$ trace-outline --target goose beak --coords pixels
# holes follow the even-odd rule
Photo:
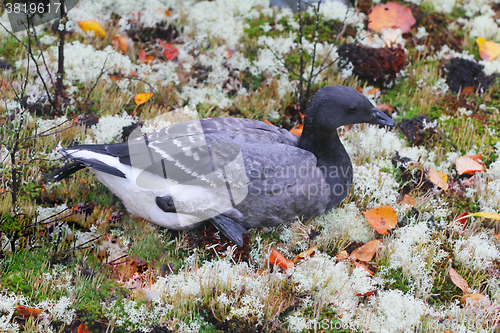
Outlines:
[[[371,112],[372,118],[370,122],[369,120],[369,123],[383,125],[387,126],[391,126],[391,127],[395,125],[395,121],[387,115],[382,111],[376,108],[373,108]]]

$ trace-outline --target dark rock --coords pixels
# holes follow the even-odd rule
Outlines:
[[[5,60],[0,60],[0,70],[9,70],[13,68],[14,67]]]
[[[406,65],[406,54],[404,50],[401,46],[388,48],[372,48],[359,45],[345,43],[339,47],[338,53],[344,64],[344,67],[350,63],[354,66],[353,72],[361,78],[389,83],[395,79],[397,75]]]
[[[474,61],[461,58],[452,58],[446,65],[444,69],[446,76],[446,82],[452,91],[456,93],[460,92],[466,87],[474,87],[474,91],[478,89],[483,93],[492,84],[496,76],[497,75],[488,76],[483,71],[484,66]]]

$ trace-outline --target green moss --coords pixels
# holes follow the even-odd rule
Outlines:
[[[435,266],[436,274],[437,278],[433,282],[433,286],[430,293],[432,296],[428,298],[427,302],[432,306],[435,306],[449,304],[454,296],[464,294],[457,286],[455,286],[449,277],[448,272],[448,267],[446,261],[446,265],[439,265],[439,264]]]
[[[8,253],[5,257],[1,270],[0,284],[8,291],[28,296],[30,301],[34,303],[40,302],[47,299],[59,298],[66,295],[66,289],[51,288],[49,284],[43,282],[43,274],[51,272],[49,260],[49,254],[43,249],[38,249],[26,250],[22,249],[13,253]]]
[[[431,120],[434,120],[439,118],[443,115],[443,111],[441,107],[436,105],[432,105],[429,111],[428,115]]]
[[[403,273],[402,268],[398,268],[396,269],[388,269],[388,273],[384,276],[385,280],[390,282],[385,285],[385,290],[392,290],[399,289],[405,293],[411,290],[413,282],[410,278],[405,276]]]
[[[356,332],[358,331],[347,328],[345,324],[338,317],[337,311],[331,307],[324,307],[319,315],[318,320],[308,331],[318,332],[333,333],[347,333]],[[314,314],[314,308],[310,306],[303,310],[303,315],[306,317],[313,318]]]
[[[81,269],[74,280],[76,288],[76,296],[77,300],[74,305],[78,318],[86,324],[87,328],[92,329],[100,328],[102,326],[96,321],[101,320],[107,321],[103,312],[101,302],[110,301],[115,299],[120,300],[128,297],[130,293],[127,289],[121,287],[119,284],[109,277],[111,273],[108,268],[97,263],[96,259],[89,256],[90,261],[85,262],[86,267]],[[91,262],[96,261],[96,265]]]
[[[127,227],[125,233],[136,240],[129,249],[129,255],[132,257],[137,257],[157,268],[168,266],[175,272],[182,268],[184,260],[191,254],[176,247],[180,241],[180,233],[174,230],[166,230],[156,226],[150,225],[142,227],[138,226],[135,221],[131,221]]]
[[[2,41],[0,44],[0,58],[11,60],[17,59],[21,54],[22,51],[23,53],[23,48],[21,48],[19,42],[13,37],[9,35],[10,36],[4,37],[2,37]]]

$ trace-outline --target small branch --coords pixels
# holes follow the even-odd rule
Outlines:
[[[72,248],[60,251],[58,252],[66,252],[73,251],[79,249],[83,249],[91,247],[91,245],[89,246],[84,247],[84,245],[85,245],[98,239],[102,237],[102,235],[100,235],[86,242]]]
[[[112,265],[117,261],[125,257],[127,257],[130,255],[126,254],[124,255],[119,257],[115,259],[108,263],[105,264]]]
[[[299,26],[299,44],[300,46],[299,51],[300,57],[300,61],[299,74],[300,72],[299,81],[299,94],[298,101],[300,106],[302,104],[303,96],[303,85],[304,77],[303,79],[304,67],[303,41],[302,43],[303,36],[303,31],[302,10],[302,5],[303,1],[302,0],[298,0]]]
[[[311,69],[305,96],[305,100],[309,99],[310,91],[311,87],[313,83],[315,76],[313,79],[314,68],[316,56],[316,51],[319,38],[318,37],[319,22],[320,20],[319,14],[321,2],[323,0],[319,0],[316,9],[315,7],[316,21],[314,40],[314,46],[312,58],[311,63]],[[300,111],[304,111],[306,110],[302,110]]]
[[[38,64],[34,57],[34,53],[30,52],[30,56],[34,62],[36,67],[37,73],[44,87],[44,89],[47,95],[47,98],[52,107],[55,109],[55,104],[51,97],[49,90],[43,77],[40,71],[39,65]],[[54,85],[52,77],[49,70],[40,44],[38,38],[36,34],[36,30],[33,26],[33,34],[35,38],[35,41],[37,45],[41,55],[42,61],[48,74],[51,81],[52,86]]]
[[[90,100],[90,98],[91,94],[97,85],[100,79],[105,72],[105,65],[107,61],[109,56],[111,53],[108,53],[106,56],[105,60],[102,67],[101,68],[100,73],[97,78],[94,84],[89,91],[87,95],[85,104],[87,104]],[[114,52],[113,53],[117,53],[115,52]]]
[[[64,124],[70,121],[71,120],[67,120],[60,124],[50,128],[42,132],[22,139],[22,141],[25,141],[38,138],[45,137],[60,133],[71,128],[78,126],[77,124],[74,124],[70,126],[64,128],[55,132],[50,133],[46,134],[41,134],[47,132]]]
[[[40,225],[50,224],[51,223],[56,222],[64,218],[74,215],[76,213],[72,213],[59,219],[53,221],[45,222],[43,221],[46,221],[68,210],[70,208],[65,208],[65,209],[46,218],[42,220],[29,225],[23,226],[24,229],[35,226]]]
[[[66,30],[66,26],[67,20],[66,15],[65,0],[61,0],[60,10],[59,33],[58,63],[58,70],[56,75],[56,79],[55,100],[56,110],[61,111],[62,97],[64,89],[63,78],[64,80],[64,49]],[[60,28],[62,23],[62,29]]]
[[[299,76],[299,74],[292,68],[287,65],[286,64],[282,58],[276,54],[272,48],[264,42],[264,45],[270,49],[273,54],[282,64],[288,71],[297,76]]]

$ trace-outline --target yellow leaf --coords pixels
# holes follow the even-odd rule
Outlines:
[[[488,41],[481,37],[476,38],[476,43],[478,44],[479,50],[480,55],[482,59],[487,61],[491,61],[498,57],[500,54],[500,44],[494,42]]]
[[[148,92],[150,93],[146,93],[136,94],[134,98],[135,102],[138,106],[145,103],[152,97],[154,93],[152,92]]]
[[[100,24],[97,21],[93,20],[89,20],[87,21],[81,21],[77,22],[81,29],[86,33],[93,31],[95,36],[97,36],[103,38],[107,35],[106,34],[104,30]]]
[[[428,173],[429,179],[432,183],[445,191],[447,191],[448,190],[449,186],[447,182],[447,175],[441,172],[438,172],[433,168],[431,166]]]
[[[441,172],[437,172],[438,175],[446,182],[448,181],[448,177],[445,173]]]
[[[500,215],[499,213],[489,212],[477,212],[479,213],[474,213],[470,214],[471,216],[482,217],[490,219],[500,220]]]

